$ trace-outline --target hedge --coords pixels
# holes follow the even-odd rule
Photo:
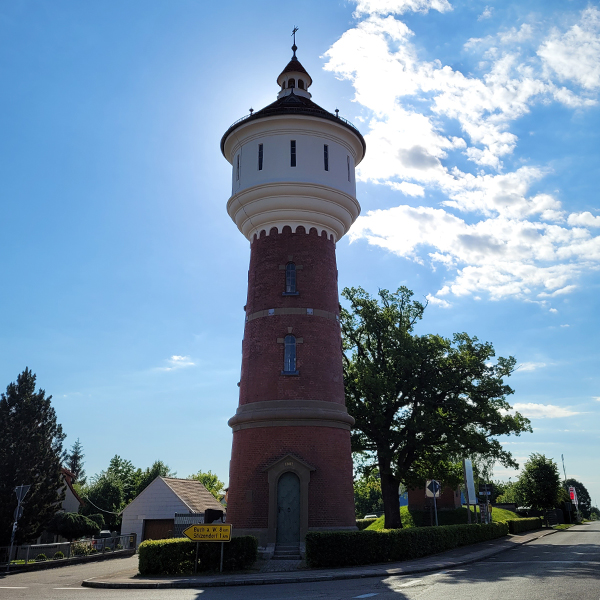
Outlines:
[[[139,570],[141,575],[168,575],[185,574],[193,572],[196,549],[196,543],[186,538],[176,538],[163,540],[148,540],[141,543],[139,547]],[[223,570],[232,571],[248,568],[258,559],[258,543],[257,538],[250,536],[242,536],[233,538],[224,544],[224,551]],[[198,571],[219,570],[221,544],[212,542],[201,542],[199,546],[199,558]]]
[[[542,528],[542,519],[538,517],[533,517],[531,518],[526,518],[516,519],[505,521],[508,525],[510,534],[517,534],[522,532]]]
[[[508,532],[508,525],[504,523],[494,523],[486,525],[453,525],[434,527],[376,531],[340,532],[309,532],[306,537],[306,562],[309,567],[336,567],[409,560],[455,548],[505,536]]]
[[[376,518],[371,518],[367,519],[358,519],[356,520],[356,524],[357,526],[359,531],[361,531],[365,529],[377,520]]]

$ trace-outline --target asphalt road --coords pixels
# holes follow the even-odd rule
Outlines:
[[[569,597],[578,600],[600,600],[600,521],[553,534],[480,562],[442,572],[400,577],[385,577],[316,583],[178,590],[117,590],[86,588],[79,586],[83,579],[131,569],[136,557],[32,573],[16,574],[0,579],[0,598],[9,600],[18,599],[44,599],[85,598],[138,600],[144,599],[194,600],[302,600],[307,599],[346,600],[358,598],[373,598],[377,600],[564,600]]]

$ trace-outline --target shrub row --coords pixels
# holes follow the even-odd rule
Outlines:
[[[515,534],[535,529],[538,529],[542,527],[542,519],[538,517],[534,517],[530,518],[526,518],[516,519],[505,521],[508,525],[510,534]]]
[[[139,547],[139,570],[141,575],[173,575],[193,572],[196,549],[196,543],[186,538],[176,538],[163,540],[150,540],[142,542]],[[258,540],[252,536],[239,536],[224,544],[224,552],[223,569],[229,571],[248,568],[258,559]],[[219,570],[221,544],[210,542],[199,543],[199,558],[198,571]]]
[[[376,531],[340,532],[309,532],[306,537],[306,559],[308,567],[329,567],[348,566],[415,559],[454,548],[505,536],[508,532],[508,525],[504,523],[493,523],[488,525],[453,525],[434,527]]]
[[[356,520],[356,524],[360,532],[361,531],[365,529],[377,520],[376,518],[372,518],[368,519],[358,519]]]

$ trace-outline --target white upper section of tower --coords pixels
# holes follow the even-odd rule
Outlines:
[[[232,195],[228,202],[228,213],[250,241],[264,229],[267,235],[274,226],[280,231],[288,224],[293,230],[302,225],[307,232],[314,226],[320,234],[324,230],[337,241],[346,233],[360,212],[360,205],[356,199],[355,168],[364,157],[365,145],[363,137],[353,125],[325,110],[310,100],[309,88],[313,80],[296,58],[294,45],[294,57],[276,80],[281,89],[274,103],[232,125],[221,140],[221,150],[232,166]]]

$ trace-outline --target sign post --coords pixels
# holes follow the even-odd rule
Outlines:
[[[467,506],[468,510],[468,523],[471,524],[471,516],[470,507],[471,503],[475,505],[477,504],[477,498],[475,493],[472,464],[472,461],[468,459],[463,459],[463,469],[466,493]]]
[[[435,525],[438,526],[438,521],[437,508],[436,497],[439,497],[441,488],[441,484],[435,480],[428,480],[426,484],[426,497],[433,497],[434,503],[435,521]]]
[[[18,503],[16,508],[14,512],[14,519],[11,536],[11,540],[6,571],[9,571],[12,558],[12,554],[15,535],[17,528],[17,524],[19,519],[22,515],[23,511],[22,503],[24,498],[28,492],[31,486],[29,485],[22,485],[15,488],[15,492],[17,497]]]
[[[182,533],[191,540],[197,542],[196,547],[196,558],[194,566],[194,575],[197,571],[199,542],[221,542],[220,567],[220,573],[223,569],[224,543],[231,541],[232,524],[199,524],[193,525],[184,530]]]
[[[493,490],[493,484],[479,484],[479,495],[485,496],[485,503],[486,509],[485,520],[486,524],[491,522],[491,516],[489,503],[489,499],[492,494]],[[481,504],[480,506],[480,515],[481,513]]]

